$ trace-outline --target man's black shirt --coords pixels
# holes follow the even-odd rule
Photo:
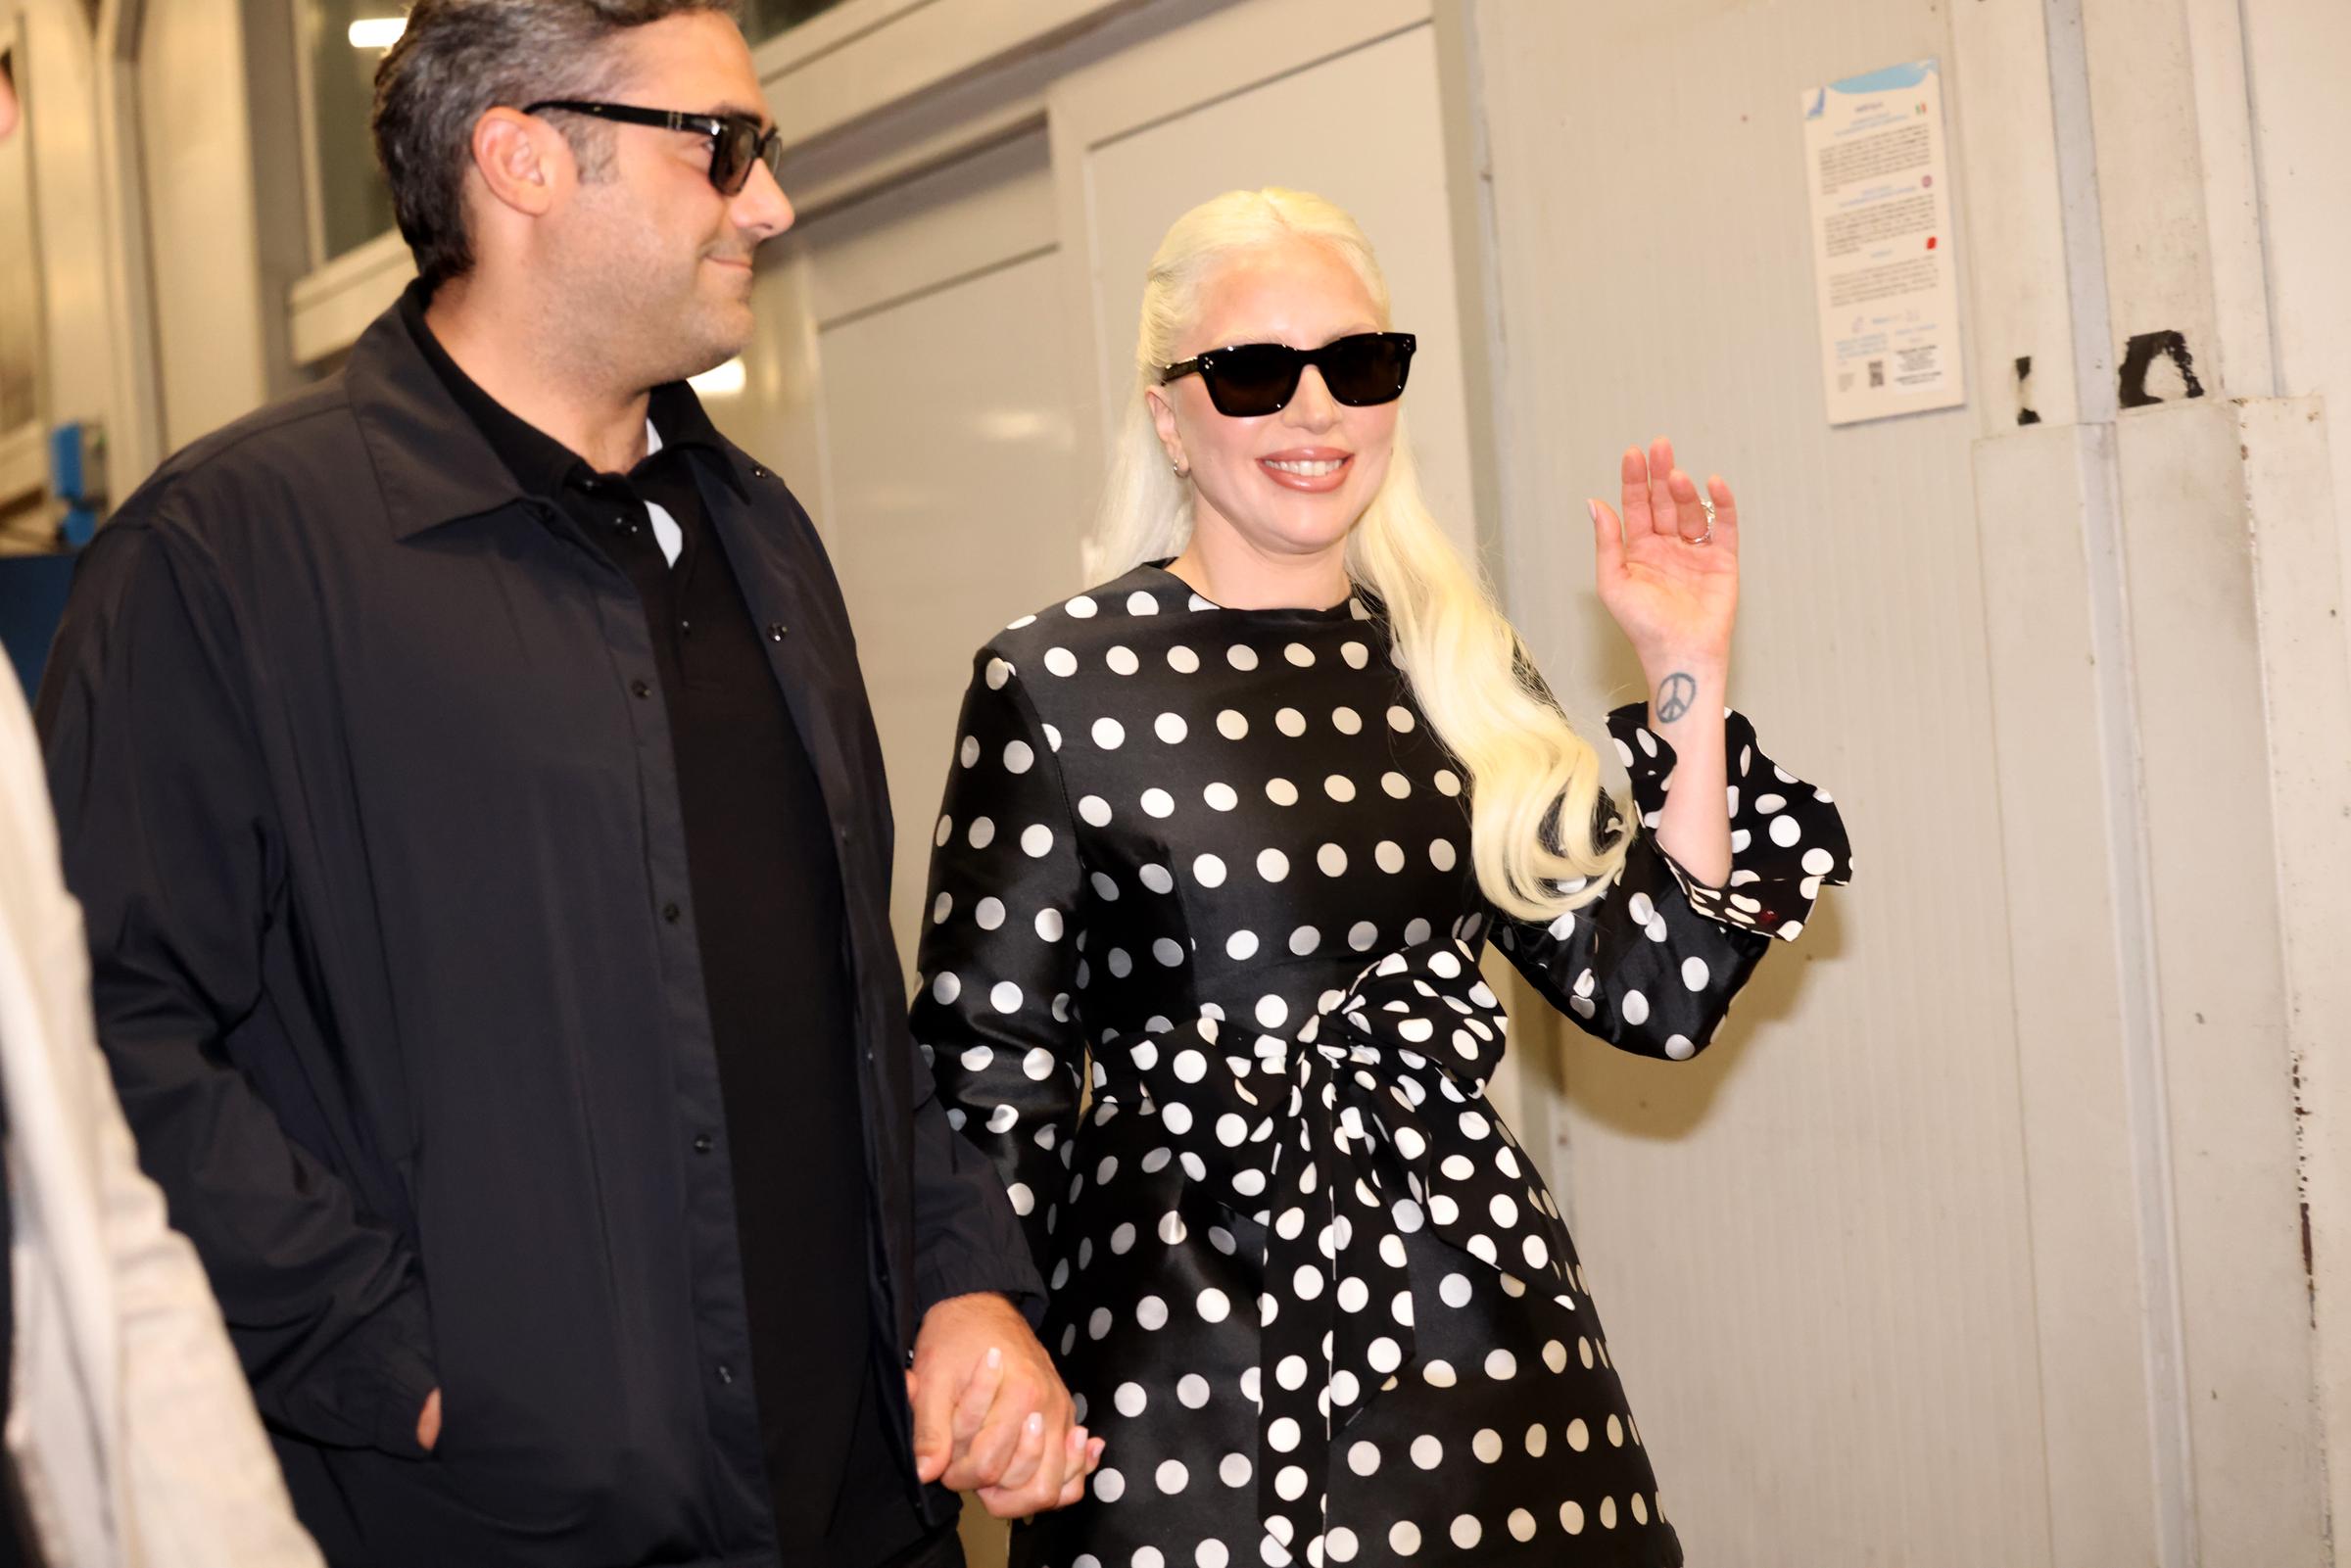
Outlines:
[[[436,373],[526,493],[555,503],[630,576],[642,600],[666,708],[684,818],[694,924],[718,1062],[766,1470],[785,1560],[831,1568],[878,1564],[925,1531],[905,1502],[913,1488],[889,1449],[875,1400],[875,1347],[863,1278],[870,1242],[843,939],[840,879],[823,795],[730,564],[704,514],[691,451],[715,452],[718,439],[697,402],[680,385],[656,389],[648,417],[659,446],[625,476],[604,472],[502,405],[464,373],[430,331],[422,291],[402,301],[402,317]],[[671,560],[650,506],[674,526]],[[667,901],[663,920],[686,921],[688,904]]]

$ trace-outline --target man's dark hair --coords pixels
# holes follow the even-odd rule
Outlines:
[[[372,127],[375,149],[391,189],[398,225],[428,287],[464,274],[474,263],[461,201],[473,128],[486,111],[556,98],[595,99],[608,91],[617,69],[611,42],[628,30],[683,14],[713,13],[740,19],[736,0],[416,0],[404,32],[376,71]],[[578,116],[558,116],[586,178],[598,178],[608,168],[610,126]]]

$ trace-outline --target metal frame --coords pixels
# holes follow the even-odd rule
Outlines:
[[[161,461],[163,433],[160,363],[152,287],[152,266],[138,128],[136,70],[148,0],[99,0],[95,33],[98,87],[100,159],[105,171],[102,194],[111,243],[106,280],[115,329],[112,340],[112,398],[107,435],[110,489],[124,495]]]
[[[0,57],[13,57],[21,113],[20,125],[12,146],[0,155],[23,158],[26,198],[25,233],[30,239],[30,261],[35,307],[31,328],[32,417],[17,426],[0,431],[0,508],[45,488],[46,426],[54,396],[48,362],[48,321],[46,280],[39,235],[41,230],[38,168],[31,150],[34,133],[29,71],[24,69],[29,36],[23,0],[0,9]]]

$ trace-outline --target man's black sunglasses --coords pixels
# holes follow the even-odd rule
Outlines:
[[[765,128],[753,118],[738,115],[711,115],[648,109],[607,103],[560,100],[533,103],[523,112],[533,115],[552,110],[597,118],[615,122],[650,126],[711,137],[710,182],[724,195],[732,197],[742,192],[755,164],[764,162],[780,181],[783,147],[779,128]]]
[[[1391,403],[1403,393],[1417,341],[1411,333],[1379,332],[1344,336],[1312,351],[1274,343],[1246,344],[1216,349],[1161,368],[1161,384],[1197,371],[1217,411],[1229,417],[1255,417],[1278,411],[1293,398],[1306,365],[1316,365],[1333,399],[1344,405],[1363,406]]]

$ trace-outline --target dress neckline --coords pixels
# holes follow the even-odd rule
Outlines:
[[[1326,607],[1286,606],[1246,609],[1223,605],[1209,598],[1169,568],[1174,556],[1163,560],[1146,562],[1141,569],[1163,580],[1171,589],[1184,593],[1193,606],[1227,615],[1313,622],[1341,622],[1369,619],[1370,613],[1362,586],[1350,580],[1350,595],[1337,605]]]

